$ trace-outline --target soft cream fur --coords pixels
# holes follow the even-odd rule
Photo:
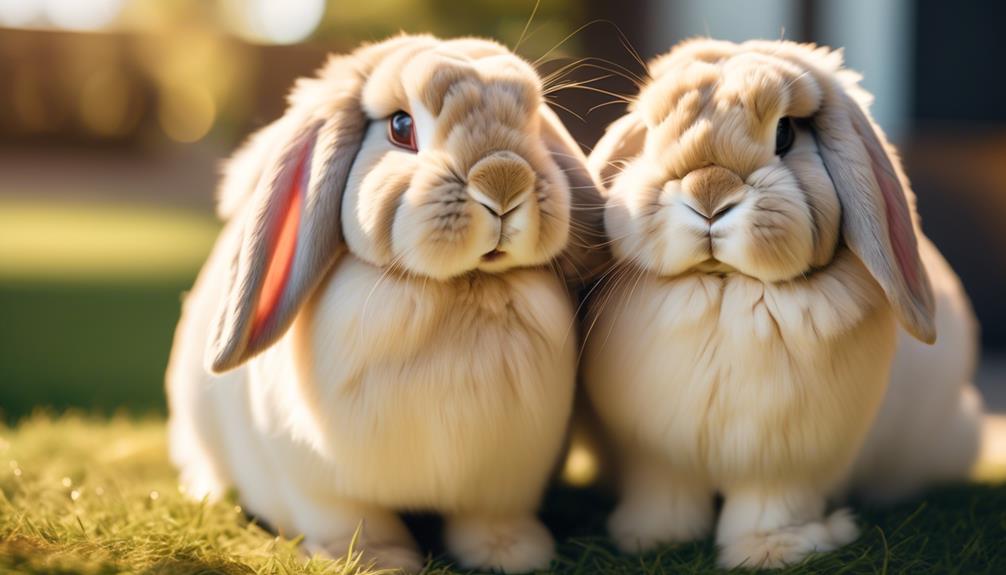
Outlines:
[[[546,566],[553,555],[553,540],[534,514],[561,449],[573,399],[576,340],[573,306],[559,269],[575,276],[593,258],[570,238],[571,205],[598,198],[580,152],[542,101],[540,80],[530,66],[495,43],[470,39],[447,41],[405,35],[334,59],[315,79],[299,82],[286,115],[255,137],[227,168],[219,210],[231,218],[185,304],[168,373],[172,457],[190,494],[216,496],[235,486],[245,507],[288,536],[303,534],[310,548],[342,556],[359,528],[358,550],[379,566],[418,571],[423,561],[397,510],[430,510],[446,514],[446,545],[463,567],[521,572]],[[264,260],[252,257],[270,235],[272,199],[302,154],[291,154],[306,135],[312,154],[301,228],[319,235],[298,238],[307,244],[329,246],[333,253],[295,260],[290,282],[306,285],[289,318],[273,319],[273,340],[250,341],[244,320],[259,294]],[[410,111],[417,122],[419,153],[397,148],[387,140],[387,117],[399,109]],[[202,359],[209,345],[214,369],[223,372],[212,376]],[[489,263],[480,257],[494,248],[507,252]]]
[[[732,43],[697,39],[650,63],[651,78],[626,116],[615,123],[590,156],[591,169],[609,185],[605,224],[617,265],[591,300],[591,324],[582,367],[587,390],[615,444],[620,461],[621,499],[608,524],[619,547],[630,552],[702,537],[714,528],[713,495],[719,491],[726,498],[716,531],[722,566],[773,567],[798,562],[812,552],[831,550],[856,538],[855,520],[842,509],[826,516],[826,497],[843,488],[882,402],[883,414],[856,469],[857,487],[897,493],[938,478],[962,477],[974,456],[976,409],[968,383],[974,350],[967,302],[952,272],[927,241],[915,252],[913,199],[898,162],[866,115],[855,77],[841,69],[840,53],[787,42]],[[775,126],[782,116],[797,117],[795,146],[781,157],[775,154]],[[904,338],[890,395],[884,400],[899,333],[896,320],[925,341],[941,330],[937,347]],[[911,364],[947,363],[920,387]],[[922,438],[903,435],[927,429],[932,458],[924,457]],[[870,461],[889,462],[883,472]]]
[[[862,498],[877,503],[891,503],[916,495],[921,490],[938,482],[959,481],[966,478],[977,460],[981,445],[982,417],[982,397],[973,382],[979,352],[978,325],[959,279],[933,244],[924,238],[921,244],[923,259],[931,279],[936,300],[936,325],[939,336],[933,346],[925,345],[899,329],[897,350],[885,399],[854,467],[848,489]]]

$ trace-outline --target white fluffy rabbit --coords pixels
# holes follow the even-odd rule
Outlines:
[[[571,204],[601,201],[581,152],[543,101],[541,80],[531,66],[494,42],[472,39],[445,41],[426,36],[401,36],[330,59],[316,78],[298,81],[284,116],[257,133],[226,167],[219,209],[227,224],[185,304],[168,371],[171,453],[189,493],[198,498],[236,488],[244,507],[288,535],[303,534],[310,547],[340,556],[360,528],[357,549],[379,566],[417,571],[424,561],[396,510],[431,510],[445,514],[446,545],[462,566],[520,571],[547,566],[553,554],[553,539],[534,514],[563,444],[574,391],[576,338],[573,307],[560,272],[582,272],[591,256],[570,232]]]
[[[635,551],[705,536],[714,527],[714,493],[725,496],[716,534],[722,566],[773,567],[798,562],[812,552],[830,550],[856,539],[857,526],[846,510],[826,515],[826,498],[846,485],[858,454],[853,487],[883,500],[905,495],[932,480],[965,477],[977,451],[980,403],[970,383],[975,353],[975,329],[967,299],[951,269],[919,230],[913,198],[895,153],[870,118],[857,76],[843,69],[840,52],[787,42],[730,43],[701,39],[685,43],[650,64],[650,77],[627,115],[613,124],[590,157],[590,168],[609,185],[604,221],[617,265],[591,302],[592,325],[586,344],[583,373],[589,395],[615,445],[619,460],[621,499],[608,524],[621,549]],[[893,385],[887,385],[898,346]],[[882,418],[870,429],[883,402]]]

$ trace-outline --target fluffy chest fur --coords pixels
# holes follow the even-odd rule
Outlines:
[[[597,409],[625,446],[637,445],[670,461],[672,467],[701,476],[720,487],[756,479],[773,482],[822,482],[833,476],[849,463],[868,428],[884,392],[895,341],[895,324],[881,291],[855,257],[843,251],[827,269],[793,282],[767,284],[739,274],[721,275],[692,274],[669,279],[643,275],[638,281],[615,282],[593,303],[597,321],[587,342],[585,378]]]
[[[547,270],[519,270],[500,275],[476,275],[444,283],[391,274],[347,255],[295,323],[289,336],[252,367],[251,381],[256,423],[263,435],[282,438],[276,454],[308,491],[333,490],[339,494],[401,508],[460,509],[477,503],[503,509],[535,505],[534,501],[516,501],[511,498],[537,497],[538,488],[514,488],[514,483],[533,487],[545,482],[562,441],[570,409],[575,371],[573,313],[560,281]],[[297,383],[281,376],[293,365]]]

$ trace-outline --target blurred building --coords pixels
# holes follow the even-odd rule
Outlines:
[[[902,149],[927,230],[962,277],[982,322],[986,349],[1006,353],[1006,232],[1000,222],[1006,215],[1006,108],[1001,103],[1006,77],[1000,70],[1006,57],[1005,4],[989,1],[949,3],[932,0],[540,0],[408,0],[0,0],[0,199],[0,222],[15,203],[24,214],[77,210],[80,202],[188,210],[208,220],[219,163],[247,134],[280,115],[292,80],[315,70],[327,55],[404,30],[446,36],[472,34],[498,38],[549,73],[571,62],[570,58],[590,56],[549,84],[592,80],[591,87],[559,90],[549,95],[572,132],[588,148],[625,108],[620,94],[633,94],[645,60],[687,37],[706,35],[732,40],[785,38],[844,46],[848,65],[864,73],[864,85],[877,96],[873,114]],[[86,404],[92,396],[126,404],[139,396],[127,386],[140,379],[149,405],[160,405],[160,382],[180,292],[190,282],[207,244],[195,244],[192,264],[164,283],[165,273],[143,276],[147,288],[119,287],[105,291],[53,274],[12,280],[3,263],[22,253],[21,246],[0,245],[0,319],[22,310],[22,323],[0,321],[0,409],[15,404],[9,384],[39,387],[36,395],[19,387],[16,412],[71,377],[81,390],[64,404]],[[108,350],[135,345],[143,340],[123,370]],[[107,261],[123,241],[115,238],[98,250],[96,261]],[[109,340],[80,352],[81,333]]]

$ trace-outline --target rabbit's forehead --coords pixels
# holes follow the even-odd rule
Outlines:
[[[411,110],[421,106],[430,117],[439,117],[445,106],[445,100],[452,94],[465,94],[469,101],[473,95],[488,101],[499,100],[498,94],[503,94],[529,113],[536,109],[541,100],[540,80],[532,67],[515,55],[490,51],[494,46],[503,51],[498,45],[476,41],[466,41],[474,45],[464,51],[447,49],[449,42],[431,49],[415,51],[405,51],[383,61],[371,73],[364,90],[363,105],[372,118],[384,117],[400,109]]]
[[[817,111],[821,102],[821,90],[813,74],[791,61],[768,54],[751,51],[742,51],[716,60],[693,58],[681,58],[661,62],[661,73],[641,92],[637,108],[651,128],[670,125],[679,133],[700,119],[713,120],[727,111],[744,116],[751,130],[757,132],[772,127],[781,116],[809,117]]]
[[[777,122],[783,116],[807,117],[815,113],[821,104],[821,91],[814,75],[789,61],[770,54],[740,51],[721,58],[683,58],[662,62],[662,71],[641,93],[636,106],[648,125],[646,149],[667,163],[672,173],[681,174],[710,162],[730,167],[740,174],[749,174],[771,160]]]

